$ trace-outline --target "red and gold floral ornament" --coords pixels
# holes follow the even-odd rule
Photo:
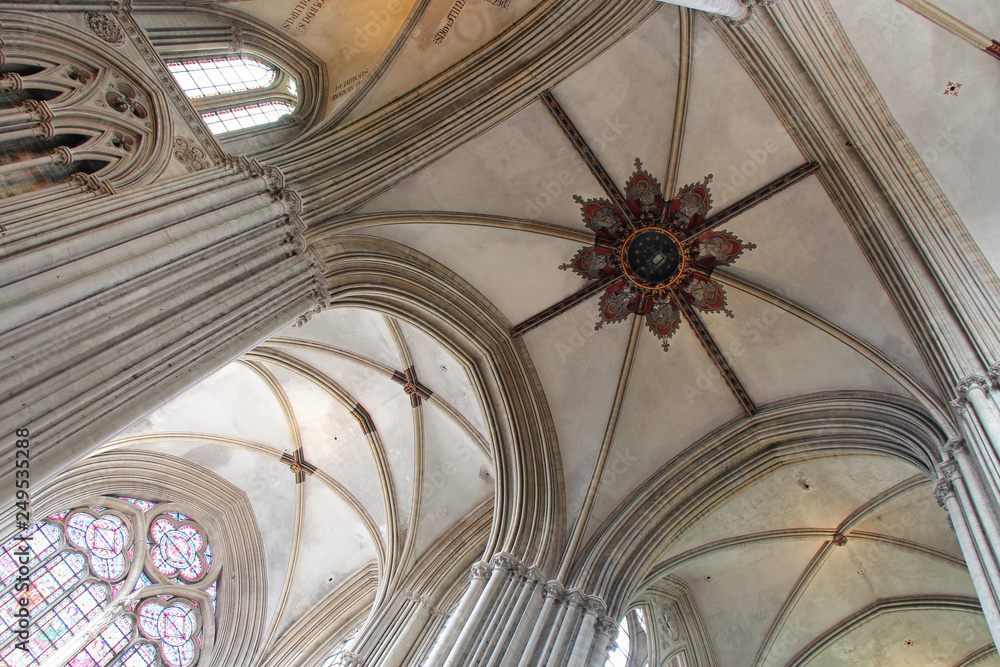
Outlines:
[[[612,280],[601,297],[599,329],[606,323],[623,321],[631,312],[645,317],[648,328],[663,341],[664,350],[668,348],[669,339],[681,323],[681,305],[679,299],[705,313],[722,312],[730,317],[723,286],[710,276],[718,266],[730,265],[745,252],[756,248],[754,244],[744,242],[730,232],[712,229],[704,224],[712,203],[708,185],[713,178],[710,174],[702,182],[685,186],[671,201],[664,200],[660,185],[636,158],[636,169],[626,184],[625,199],[627,210],[619,210],[612,202],[602,198],[585,200],[577,195],[574,199],[581,205],[584,224],[595,233],[594,245],[581,248],[569,263],[559,266],[563,270],[571,269],[586,280]]]

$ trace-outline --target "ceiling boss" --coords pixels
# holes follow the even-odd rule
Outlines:
[[[659,182],[643,169],[640,159],[635,160],[636,169],[626,185],[623,208],[604,198],[585,200],[578,196],[574,199],[581,204],[584,224],[595,233],[594,245],[582,248],[571,261],[559,268],[572,270],[585,279],[608,281],[600,303],[600,320],[595,328],[601,328],[605,323],[623,321],[631,313],[645,317],[648,328],[664,341],[664,350],[680,322],[682,308],[689,306],[705,312],[723,312],[732,317],[726,306],[723,287],[710,276],[717,266],[731,264],[744,252],[756,247],[723,230],[702,229],[712,204],[709,188],[711,174],[702,182],[686,186],[671,200],[665,202]]]

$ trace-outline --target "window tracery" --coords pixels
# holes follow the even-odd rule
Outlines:
[[[133,498],[106,498],[104,503],[54,514],[31,527],[26,535],[31,546],[27,591],[14,590],[19,564],[13,549],[24,543],[20,536],[0,546],[0,664],[12,667],[35,667],[54,663],[71,667],[196,667],[205,641],[204,626],[214,623],[218,569],[212,570],[211,540],[199,524],[171,507]],[[32,627],[25,651],[18,648],[18,598],[27,596]]]
[[[298,100],[297,85],[294,79],[286,73],[259,60],[247,57],[220,57],[168,62],[167,67],[183,91],[195,105],[210,130],[217,135],[273,124],[285,117],[293,117]]]

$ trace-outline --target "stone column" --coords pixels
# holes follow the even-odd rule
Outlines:
[[[978,545],[970,529],[967,516],[958,497],[952,480],[941,478],[935,486],[934,494],[938,504],[947,510],[954,530],[959,542],[975,588],[979,597],[984,614],[995,643],[1000,644],[1000,602],[988,577],[979,548],[988,548],[988,545]]]
[[[592,648],[587,667],[603,667],[607,661],[608,655],[617,637],[619,625],[614,618],[607,616],[602,616],[597,621],[595,627],[595,635]]]
[[[499,554],[492,559],[493,572],[482,594],[477,601],[454,645],[451,649],[445,662],[445,667],[463,667],[468,663],[464,660],[466,653],[474,647],[481,635],[484,620],[492,610],[499,593],[506,583],[512,569],[517,566],[517,562],[507,554]]]
[[[584,616],[579,633],[576,638],[568,663],[568,667],[586,667],[588,657],[595,648],[596,631],[599,618],[606,612],[606,607],[602,600],[592,596],[587,598],[584,604]],[[607,645],[607,639],[598,641],[598,644]]]
[[[493,566],[486,562],[479,562],[472,566],[471,573],[471,579],[469,587],[463,595],[458,605],[446,623],[443,630],[423,667],[441,667],[447,658],[452,647],[466,625],[474,607],[479,600],[493,571]]]
[[[229,164],[149,188],[146,192],[98,197],[82,192],[52,200],[26,197],[27,208],[6,224],[7,243],[0,249],[0,401],[0,497],[7,507],[13,492],[14,433],[18,429],[29,430],[32,488],[42,483],[138,419],[301,316],[327,304],[325,268],[321,259],[307,248],[300,219],[301,199],[285,188],[280,171],[234,157]]]

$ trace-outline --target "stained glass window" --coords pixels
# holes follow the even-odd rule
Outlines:
[[[266,88],[274,82],[277,74],[276,70],[256,60],[248,58],[217,58],[213,59],[173,62],[166,64],[169,70],[187,96],[194,99],[211,96],[257,89]]]
[[[197,106],[210,130],[217,135],[256,127],[273,123],[294,112],[294,105],[297,99],[297,84],[293,78],[256,59],[244,57],[229,57],[175,62],[168,63],[168,68],[181,88],[189,98],[198,101]]]
[[[640,657],[646,655],[646,651],[642,649],[641,642],[645,641],[646,635],[646,624],[644,612],[638,608],[630,611],[621,622],[615,648],[610,652],[605,667],[647,667],[648,660]]]
[[[207,578],[211,565],[211,548],[206,534],[197,523],[179,512],[155,513],[156,503],[122,497],[131,505],[111,509],[94,505],[55,514],[31,527],[24,535],[0,546],[0,664],[4,667],[38,667],[61,650],[58,664],[70,667],[196,667],[203,639],[202,625],[215,610],[217,582]],[[101,611],[127,592],[123,585],[134,578],[133,592],[141,590],[140,599],[114,618],[101,621]],[[31,632],[26,651],[17,648],[19,600],[26,597],[30,600]],[[29,589],[21,592],[15,590],[21,554],[16,552],[26,543],[30,545]],[[212,603],[208,617],[197,601],[177,594],[176,585],[193,585]],[[150,525],[146,539],[136,543],[132,525]],[[149,518],[144,522],[136,513],[145,513]],[[83,645],[83,636],[93,638]]]
[[[290,114],[294,111],[293,107],[284,102],[276,101],[257,103],[203,114],[204,119],[210,131],[216,135],[237,130],[250,128],[275,122],[284,116]]]

